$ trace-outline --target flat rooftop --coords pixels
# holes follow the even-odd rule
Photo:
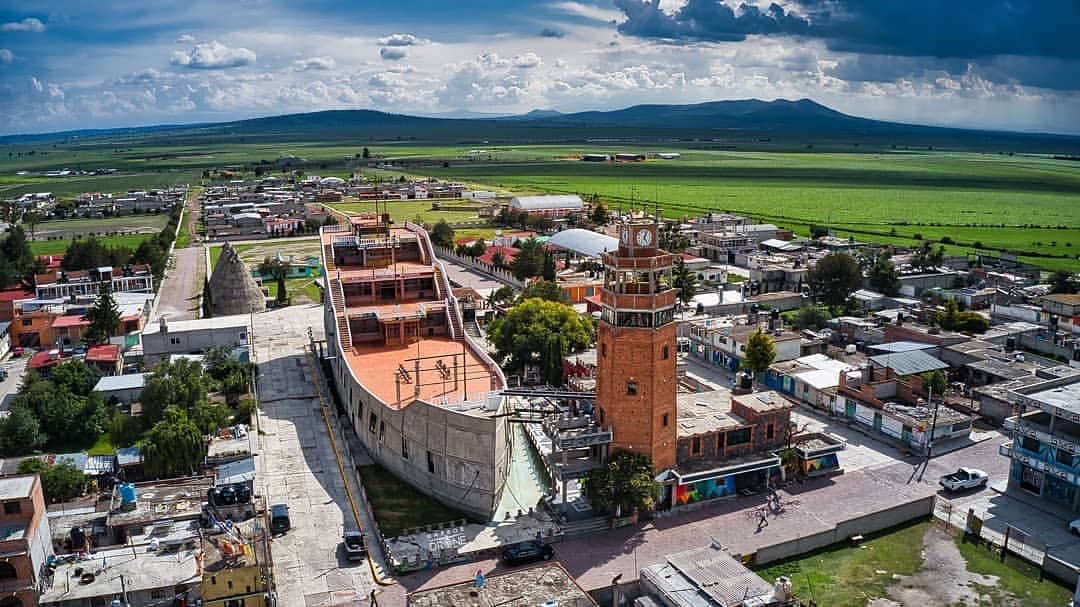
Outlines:
[[[402,408],[417,398],[433,404],[445,403],[449,404],[469,400],[477,400],[492,389],[492,374],[477,355],[461,341],[440,337],[428,337],[409,345],[389,346],[382,344],[355,344],[346,357],[349,365],[355,375],[364,386],[383,402],[394,408]],[[444,378],[437,364],[441,361],[448,373]],[[403,367],[407,375],[398,381],[399,367]],[[420,358],[420,374],[416,373],[416,361]],[[400,385],[400,400],[397,394]],[[419,395],[415,394],[419,385]]]
[[[533,607],[540,607],[546,604],[552,604],[561,607],[594,607],[598,604],[583,590],[559,563],[549,563],[515,570],[486,577],[483,589],[478,589],[474,581],[444,586],[412,593],[407,596],[407,606],[412,607]]]
[[[120,509],[119,489],[114,489],[108,520],[109,527],[143,524],[169,519],[184,520],[198,517],[201,513],[201,504],[205,500],[208,490],[214,486],[214,477],[206,476],[155,483],[136,484],[136,508],[128,511]]]
[[[679,394],[677,398],[677,436],[682,437],[690,437],[717,431],[749,426],[746,421],[731,413],[731,393],[726,387],[712,391],[697,393]]]
[[[364,282],[381,278],[405,277],[430,275],[434,274],[434,267],[430,264],[413,260],[399,261],[384,267],[366,267],[360,264],[337,266],[337,274],[343,284],[358,282]]]
[[[201,545],[204,553],[204,569],[208,572],[215,572],[232,568],[248,567],[268,562],[263,535],[266,525],[261,525],[259,517],[235,524],[228,532],[212,531],[203,534]]]
[[[1037,401],[1046,405],[1056,407],[1064,411],[1072,413],[1080,414],[1080,381],[1074,381],[1065,385],[1022,395],[1026,398]]]
[[[34,484],[35,476],[32,474],[0,478],[0,500],[9,500],[29,497]]]
[[[732,400],[758,413],[766,413],[796,408],[796,403],[788,399],[777,392],[771,390],[762,392],[732,396]]]
[[[191,320],[167,320],[167,331],[173,333],[189,332],[193,331],[210,330],[235,329],[248,327],[251,321],[250,314],[238,314]],[[153,322],[147,324],[142,334],[155,334],[161,332],[161,322]]]
[[[186,544],[174,549],[161,549],[152,552],[148,546],[118,548],[109,550],[96,550],[88,560],[59,563],[56,569],[52,586],[39,596],[40,605],[60,603],[70,604],[100,597],[110,600],[125,590],[129,593],[162,589],[171,597],[177,591],[198,587],[201,582],[201,576],[196,574],[195,546]],[[92,581],[85,583],[74,573],[77,568],[85,574],[93,574]]]

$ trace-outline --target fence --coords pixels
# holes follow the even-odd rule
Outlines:
[[[909,501],[883,510],[841,522],[831,529],[762,548],[757,551],[754,557],[754,564],[761,565],[791,557],[850,540],[853,537],[878,532],[909,521],[929,516],[934,510],[934,496]]]
[[[479,261],[460,256],[448,248],[435,246],[434,248],[438,256],[452,260],[456,263],[478,271],[490,277],[499,282],[519,290],[523,290],[526,286],[524,282],[514,277],[512,273],[506,270],[496,268],[492,265]]]
[[[1048,554],[1046,542],[1018,527],[1006,524],[1004,530],[984,524],[985,514],[970,508],[959,507],[948,500],[939,496],[935,499],[934,516],[945,524],[947,528],[958,529],[985,542],[1003,558],[1008,555],[1016,556],[1040,568],[1040,572],[1071,585],[1076,583],[1078,574],[1076,566]]]

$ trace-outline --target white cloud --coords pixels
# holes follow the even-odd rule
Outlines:
[[[379,54],[382,59],[394,61],[403,59],[407,56],[407,52],[403,49],[385,47],[380,49]]]
[[[215,40],[208,43],[197,44],[188,52],[175,51],[170,60],[170,64],[197,69],[218,69],[238,67],[252,64],[256,62],[256,53],[248,49],[240,47],[230,48]]]
[[[377,43],[382,46],[400,47],[407,46],[413,46],[426,44],[430,41],[408,33],[396,33],[378,39]]]
[[[177,38],[175,42],[181,44],[185,44],[195,42],[195,37],[189,34],[182,34]]]
[[[10,22],[0,24],[0,31],[9,32],[30,32],[39,33],[46,30],[45,24],[37,18],[30,17],[25,18],[20,21]]]
[[[404,88],[407,84],[406,80],[395,74],[387,72],[383,72],[374,75],[368,80],[368,84],[374,87],[383,88]]]
[[[0,64],[10,64],[14,59],[14,54],[11,50],[4,48],[0,48]]]
[[[626,19],[626,15],[621,11],[614,9],[609,9],[574,1],[559,1],[549,5],[556,10],[570,15],[596,21],[608,23],[615,22],[621,22]]]
[[[539,67],[542,63],[542,59],[535,53],[529,52],[522,55],[515,56],[513,59],[513,63],[516,68],[529,69]]]
[[[327,56],[317,56],[294,61],[294,69],[297,71],[320,70],[331,70],[336,67],[336,63],[333,57]]]

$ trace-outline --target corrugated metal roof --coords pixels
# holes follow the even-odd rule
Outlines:
[[[250,481],[254,480],[255,476],[255,462],[253,457],[249,457],[244,459],[222,465],[217,468],[215,485],[219,486]]]
[[[584,204],[580,197],[576,195],[542,195],[540,196],[520,196],[512,198],[510,202],[510,207],[528,211],[529,210],[570,209],[580,209],[584,208]]]
[[[123,448],[118,448],[116,453],[118,465],[122,467],[126,466],[135,465],[141,463],[142,459],[139,447],[125,447]]]
[[[911,341],[899,341],[881,344],[871,345],[867,348],[876,351],[892,353],[905,352],[917,350],[925,350],[937,348],[938,346],[934,344]]]
[[[141,373],[132,374],[113,376],[105,376],[100,379],[94,387],[94,391],[103,392],[134,389],[142,389],[145,385],[145,380],[146,374]]]
[[[648,567],[642,572],[647,578],[679,606],[717,605],[723,607],[735,607],[748,598],[772,594],[773,586],[715,545],[705,547],[667,556],[667,564]]]
[[[890,353],[873,356],[869,359],[878,366],[891,368],[898,375],[913,375],[948,368],[948,364],[932,356],[921,350],[910,350],[912,351]]]
[[[618,239],[614,237],[584,229],[575,228],[562,231],[554,235],[548,240],[548,244],[588,257],[596,257],[607,251],[615,251],[618,247]]]

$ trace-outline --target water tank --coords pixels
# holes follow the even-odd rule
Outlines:
[[[1005,348],[1006,352],[1013,352],[1016,348],[1016,338],[1013,336],[1007,336],[1005,342]]]
[[[221,503],[225,505],[234,505],[237,501],[236,490],[230,484],[220,489]]]
[[[220,493],[220,489],[216,487],[208,489],[207,496],[207,501],[211,506],[222,505],[223,503]]]
[[[86,536],[84,531],[79,527],[73,527],[70,532],[70,537],[72,545],[72,550],[75,552],[82,551],[86,545]]]
[[[134,483],[125,483],[119,486],[119,491],[122,505],[130,505],[136,503],[136,491]]]
[[[741,389],[752,389],[752,377],[748,374],[742,372],[739,376],[739,385]]]
[[[845,354],[851,355],[856,353],[857,351],[857,346],[854,344],[848,344],[845,348]]]
[[[236,503],[241,504],[246,504],[251,502],[252,494],[251,490],[246,484],[237,484],[232,487],[234,487],[236,498]]]

